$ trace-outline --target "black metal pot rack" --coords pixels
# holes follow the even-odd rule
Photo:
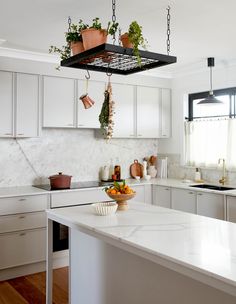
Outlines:
[[[61,66],[74,68],[81,69],[91,70],[101,72],[108,72],[113,74],[117,74],[126,75],[170,64],[174,63],[178,60],[175,56],[165,55],[151,52],[147,51],[139,50],[141,58],[141,65],[138,64],[137,59],[135,55],[133,55],[133,48],[124,48],[120,46],[111,44],[103,44],[96,47],[83,52],[61,61]]]

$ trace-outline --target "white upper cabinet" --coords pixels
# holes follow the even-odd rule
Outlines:
[[[13,89],[13,73],[0,71],[0,135],[1,137],[5,137],[14,136],[14,121],[13,112],[14,108]]]
[[[68,78],[56,77],[44,76],[43,79],[43,127],[54,127],[67,128],[76,127],[75,110],[76,91],[75,86],[75,80]]]
[[[95,103],[91,108],[85,109],[83,104],[81,100],[79,99],[81,95],[85,94],[86,88],[86,81],[82,80],[78,80],[78,97],[77,118],[77,127],[82,128],[100,128],[99,117],[104,99],[104,93],[106,86],[105,82],[93,81],[90,80],[88,84],[88,94],[89,96]]]
[[[161,93],[160,112],[160,132],[159,137],[162,138],[167,138],[171,136],[171,90],[169,89],[161,89]]]
[[[138,86],[137,89],[137,138],[157,138],[160,136],[160,132],[159,128],[160,124],[160,117],[159,119],[160,113],[160,89],[152,87],[146,87]]]
[[[16,126],[15,133],[16,137],[35,137],[39,136],[39,75],[25,74],[17,73],[16,76]]]
[[[131,85],[119,84],[112,84],[113,99],[115,103],[114,126],[114,133],[113,137],[134,138],[136,134],[135,133],[135,87]]]

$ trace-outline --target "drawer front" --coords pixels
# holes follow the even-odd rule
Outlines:
[[[28,231],[17,233],[9,233],[0,235],[0,269],[4,269],[6,268],[28,264],[36,262],[43,261],[46,259],[46,228],[36,230]]]
[[[0,201],[0,215],[14,214],[21,213],[29,212],[40,211],[44,210],[48,208],[48,195],[34,195],[32,196],[21,196],[17,197],[1,198]]]
[[[38,212],[34,213],[29,213],[21,214],[6,216],[1,216],[0,219],[0,233],[3,233],[17,231],[28,229],[30,229],[46,227],[46,213],[44,212]]]
[[[107,195],[104,190],[100,189],[91,189],[87,190],[71,191],[51,194],[51,208],[54,208],[66,206],[78,205],[97,202],[107,201],[111,200]]]

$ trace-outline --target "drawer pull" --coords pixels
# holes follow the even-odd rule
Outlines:
[[[189,194],[195,194],[193,192],[189,192]]]
[[[24,219],[26,217],[24,216],[19,216],[19,219]]]
[[[22,201],[20,202],[25,201],[26,201],[26,198],[22,198],[17,201]]]
[[[3,135],[7,135],[8,136],[13,134],[11,133],[6,133]]]
[[[19,136],[23,136],[25,134],[23,133],[18,133],[17,135]]]
[[[20,233],[19,236],[25,236],[27,234],[25,233]]]
[[[202,196],[203,194],[202,193],[198,193],[198,196]]]
[[[169,191],[170,189],[169,188],[165,188],[165,190]]]

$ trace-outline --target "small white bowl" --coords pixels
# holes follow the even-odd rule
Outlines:
[[[144,178],[145,180],[149,181],[151,179],[151,175],[145,175]]]
[[[140,176],[135,176],[136,181],[137,180],[140,180]]]
[[[115,214],[116,211],[118,206],[116,202],[104,202],[100,203],[96,203],[91,205],[95,213],[99,215],[104,216]]]

